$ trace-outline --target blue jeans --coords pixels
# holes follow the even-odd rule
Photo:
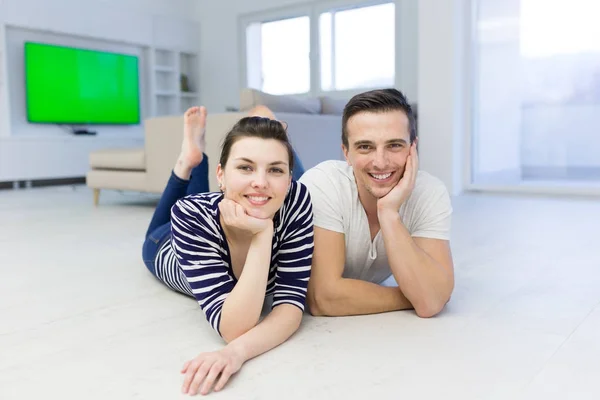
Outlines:
[[[292,171],[292,176],[293,180],[298,181],[305,171],[302,163],[295,151],[293,151],[294,165],[294,167]]]
[[[165,189],[154,213],[146,233],[142,251],[143,261],[151,273],[156,276],[155,259],[159,249],[171,237],[171,227],[170,218],[172,206],[180,199],[188,195],[193,194],[209,192],[209,176],[208,157],[205,153],[203,159],[200,165],[193,169],[191,175],[190,180],[184,180],[178,177],[172,172]],[[292,178],[297,181],[304,172],[303,165],[294,151],[294,168],[292,172]]]
[[[191,175],[190,180],[184,180],[178,177],[172,172],[170,177],[152,217],[151,221],[146,233],[142,251],[143,261],[151,273],[156,276],[155,263],[156,254],[165,241],[170,239],[171,231],[170,217],[172,206],[180,199],[188,195],[209,192],[208,166],[208,158],[205,154],[200,165],[193,169]]]

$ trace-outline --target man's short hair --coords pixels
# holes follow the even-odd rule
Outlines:
[[[412,108],[405,97],[399,90],[392,88],[386,89],[378,89],[358,94],[351,98],[344,108],[342,122],[342,143],[347,148],[349,147],[347,125],[349,119],[353,116],[361,112],[368,112],[379,113],[399,110],[404,112],[408,118],[409,124],[410,142],[413,143],[417,136],[415,115]]]

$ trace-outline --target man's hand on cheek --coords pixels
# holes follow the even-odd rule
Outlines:
[[[392,190],[388,194],[377,201],[377,207],[379,217],[388,212],[393,212],[398,213],[401,206],[408,198],[414,189],[418,168],[418,157],[416,149],[416,142],[413,142],[410,148],[409,154],[406,161],[405,170],[403,176]]]

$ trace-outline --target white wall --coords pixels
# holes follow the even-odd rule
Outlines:
[[[88,169],[88,153],[97,148],[143,146],[143,127],[97,127],[98,135],[94,137],[76,137],[62,132],[55,127],[28,124],[23,121],[23,102],[20,66],[19,61],[10,56],[19,57],[19,53],[12,54],[27,34],[46,38],[54,43],[64,40],[84,47],[114,49],[128,49],[140,55],[142,61],[146,60],[144,53],[154,47],[200,52],[199,30],[200,0],[97,0],[93,1],[65,0],[0,0],[0,181],[84,176]],[[145,95],[143,105],[148,103],[146,80],[143,75],[141,92]]]
[[[467,60],[469,0],[418,0],[419,54],[418,61],[419,137],[419,156],[421,169],[433,174],[442,180],[451,194],[458,194],[463,190],[464,168],[463,160],[467,154],[465,141],[468,112],[468,92],[466,79],[469,73]]]
[[[230,0],[226,1],[203,2],[200,8],[202,57],[201,58],[201,103],[207,106],[209,112],[223,112],[227,106],[239,107],[239,91],[242,86],[241,55],[240,47],[243,36],[238,34],[240,17],[249,14],[258,14],[265,11],[277,10],[317,3],[322,6],[328,1],[288,0]],[[410,101],[417,102],[417,57],[418,53],[417,42],[417,20],[418,5],[416,0],[395,0],[397,12],[397,56],[396,71],[398,86],[408,97]],[[349,3],[358,0],[343,0],[332,4]]]

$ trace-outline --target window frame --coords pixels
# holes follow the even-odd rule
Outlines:
[[[394,37],[395,41],[394,56],[394,80],[393,84],[396,88],[399,82],[397,70],[399,49],[398,42],[398,20],[399,22],[398,10],[400,6],[397,1],[389,0],[355,0],[351,1],[347,0],[340,0],[336,1],[330,1],[323,3],[316,3],[314,7],[317,29],[315,33],[317,37],[318,71],[318,80],[315,94],[324,96],[334,94],[339,94],[351,96],[377,87],[365,87],[341,90],[322,90],[321,85],[321,74],[320,41],[319,31],[318,31],[320,14],[330,12],[335,13],[350,10],[387,4],[394,4],[394,10],[395,14],[394,23]],[[332,33],[331,37],[332,43],[332,82],[336,82],[335,73],[335,23],[332,23]]]
[[[308,92],[291,95],[303,97],[326,96],[337,98],[346,98],[376,87],[368,87],[345,90],[321,90],[321,63],[319,25],[319,18],[322,13],[335,12],[392,3],[395,11],[394,22],[395,47],[394,64],[394,87],[399,87],[400,77],[397,69],[400,61],[400,51],[401,41],[398,35],[400,31],[399,26],[401,7],[398,0],[331,0],[326,2],[315,1],[299,6],[291,6],[240,15],[238,19],[239,69],[241,89],[248,87],[247,64],[247,42],[246,31],[249,25],[256,23],[263,23],[292,18],[308,16],[310,23],[310,88]],[[335,32],[332,30],[332,43],[335,39]],[[333,45],[332,60],[336,56]],[[331,78],[335,81],[334,74]]]

